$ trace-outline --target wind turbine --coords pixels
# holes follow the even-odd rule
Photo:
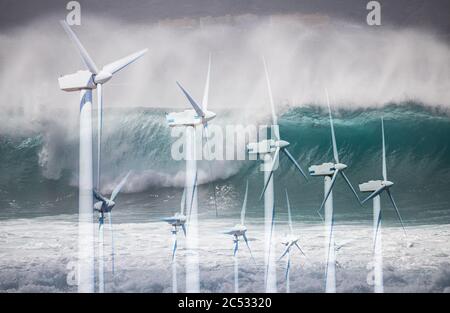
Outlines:
[[[112,210],[115,205],[115,199],[130,175],[130,171],[114,189],[109,199],[103,195],[97,190],[93,189],[94,197],[99,201],[94,204],[94,210],[99,213],[99,231],[98,229],[99,242],[99,292],[103,293],[105,289],[104,278],[104,236],[103,229],[105,214],[108,214],[108,217],[111,235],[112,263],[112,270],[114,275],[114,240],[112,222]]]
[[[373,216],[374,238],[373,242],[374,264],[374,291],[377,293],[384,293],[383,278],[383,269],[382,246],[381,221],[382,215],[380,201],[380,195],[385,191],[387,194],[400,222],[406,238],[406,232],[403,221],[397,206],[389,189],[395,184],[393,182],[388,180],[387,176],[386,159],[385,138],[384,131],[384,122],[382,117],[381,119],[382,135],[382,174],[383,180],[373,180],[360,184],[359,188],[361,192],[371,192],[371,194],[361,202],[364,203],[373,198]]]
[[[306,256],[301,248],[298,243],[299,237],[294,235],[293,232],[291,212],[290,204],[287,189],[285,189],[288,212],[289,234],[285,236],[281,243],[285,246],[285,249],[281,256],[280,255],[279,262],[287,254],[287,262],[285,275],[286,287],[286,292],[289,293],[290,291],[290,279],[289,274],[290,276],[291,253],[291,248],[295,247],[305,256]]]
[[[319,165],[310,165],[309,172],[311,176],[324,176],[324,198],[318,211],[319,215],[322,208],[325,208],[325,225],[326,239],[325,243],[326,253],[326,293],[336,293],[335,260],[335,245],[333,229],[334,225],[333,206],[333,195],[332,191],[338,174],[340,174],[357,199],[358,203],[360,203],[359,197],[344,172],[347,167],[347,165],[340,162],[339,158],[334,129],[334,127],[329,100],[328,93],[326,90],[326,95],[329,114],[334,162],[330,162]]]
[[[287,149],[289,142],[281,140],[279,130],[270,81],[265,59],[263,59],[266,81],[268,89],[270,103],[272,114],[272,125],[273,133],[275,138],[262,140],[256,143],[248,143],[247,148],[249,154],[258,154],[264,162],[262,168],[264,172],[264,187],[261,194],[260,199],[264,196],[265,220],[265,265],[266,271],[265,276],[266,288],[266,292],[276,292],[277,288],[276,283],[276,270],[274,253],[270,258],[271,239],[273,228],[274,194],[274,188],[272,176],[275,169],[278,164],[278,160],[280,151],[284,153],[306,179],[305,173],[295,159]]]
[[[180,203],[181,210],[170,217],[162,218],[162,220],[166,222],[172,226],[173,247],[172,250],[172,289],[173,293],[177,293],[177,274],[176,261],[177,239],[177,234],[180,226],[185,236],[186,236],[186,230],[185,225],[186,221],[186,217],[184,213],[185,209],[186,197],[186,189],[184,189],[181,200],[181,205]]]
[[[102,85],[111,79],[114,74],[134,61],[145,53],[147,49],[138,52],[108,64],[99,71],[97,67],[75,34],[65,21],[60,21],[63,27],[77,48],[81,56],[83,62],[87,69],[78,71],[76,73],[63,76],[58,79],[60,89],[70,92],[75,91],[80,91],[80,137],[79,142],[80,146],[79,153],[79,221],[78,244],[78,292],[94,292],[94,227],[92,210],[93,206],[93,164],[92,141],[92,90],[98,88],[98,102],[100,108],[102,101]]]
[[[186,238],[186,247],[188,251],[186,259],[186,292],[200,292],[199,271],[198,240],[198,202],[196,189],[197,177],[196,134],[196,127],[201,126],[206,130],[209,121],[215,118],[216,114],[208,110],[208,99],[211,61],[208,65],[208,70],[202,105],[200,106],[182,86],[178,81],[177,84],[188,100],[193,109],[185,110],[182,112],[173,112],[166,115],[167,124],[171,127],[184,127],[186,132],[185,156],[186,160],[186,174],[185,181],[187,202],[185,206],[190,207],[190,216],[189,227]]]
[[[246,237],[247,228],[245,225],[245,215],[247,203],[248,189],[248,182],[247,180],[245,195],[243,205],[241,211],[241,219],[240,224],[236,224],[233,228],[223,233],[226,234],[231,235],[235,238],[233,239],[234,245],[233,249],[234,263],[234,289],[235,293],[239,292],[238,268],[238,259],[237,255],[239,244],[239,240],[241,236],[250,252],[251,259],[256,263],[253,256],[251,249],[249,245],[247,235]]]

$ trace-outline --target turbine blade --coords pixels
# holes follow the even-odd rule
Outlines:
[[[317,213],[323,222],[324,221],[325,221],[323,216],[322,215],[318,210]]]
[[[237,237],[234,241],[233,256],[236,256],[236,254],[238,250],[238,242]]]
[[[295,166],[300,172],[307,181],[308,181],[308,179],[305,173],[301,167],[289,151],[285,148],[282,149],[282,150]]]
[[[206,147],[208,155],[208,160],[210,160],[209,151],[210,151],[209,142],[208,137],[209,139],[208,130],[208,124],[207,122],[203,124],[202,133],[203,131],[205,135],[204,138],[206,138]],[[217,199],[216,196],[216,188],[213,178],[211,181],[211,185],[213,189],[214,201],[214,202],[216,217],[218,217]],[[210,176],[212,177],[212,171],[211,162],[207,162],[208,164]]]
[[[298,244],[299,243],[295,243],[295,245],[304,256],[306,257],[306,255]]]
[[[330,105],[328,92],[327,89],[325,89],[326,93],[327,103],[329,114],[330,123],[332,140],[333,152],[334,159],[336,163],[339,163],[339,159],[336,141],[334,129],[333,119],[332,118],[331,109]]]
[[[177,247],[177,237],[175,233],[174,235],[174,242],[172,252],[172,262],[174,261],[175,257],[175,255]]]
[[[386,191],[396,212],[398,218],[400,222],[404,232],[406,238],[406,230],[404,225],[403,220],[401,216],[397,206],[391,193],[389,189],[389,187]]]
[[[269,176],[268,177],[267,181],[266,181],[263,189],[260,195],[259,199],[260,201],[265,193],[265,189],[266,190],[269,183],[272,177],[273,173],[273,171],[271,171]]]
[[[102,71],[105,71],[109,73],[114,74],[144,55],[148,50],[149,49],[144,49],[137,52],[115,61],[108,64],[103,67]]]
[[[94,196],[97,200],[104,202],[107,202],[108,200],[107,198],[102,195],[96,190],[95,189],[93,190]]]
[[[284,250],[282,254],[279,258],[278,261],[280,261],[289,251],[291,247],[292,246],[288,244]]]
[[[207,111],[208,107],[209,91],[210,79],[211,61],[211,52],[209,55],[208,68],[206,81],[205,85],[203,98],[202,103],[202,109],[205,113]]]
[[[131,172],[130,170],[127,174],[115,188],[112,193],[111,196],[110,200],[113,201],[115,199],[122,188],[123,186],[126,182]]]
[[[246,208],[247,204],[248,188],[248,179],[246,183],[246,188],[245,193],[243,205],[241,211],[241,225],[244,225],[245,219]]]
[[[100,212],[99,223],[99,230],[100,230],[104,223],[104,217],[103,212]]]
[[[252,251],[249,244],[248,239],[245,233],[243,234],[243,238],[250,253],[252,259],[255,265],[256,265],[256,262],[253,256]]]
[[[193,107],[199,117],[204,117],[205,115],[205,114],[200,107],[195,101],[181,85],[179,82],[176,82],[177,84],[180,88],[190,103],[192,107]]]
[[[361,206],[361,201],[356,191],[352,185],[350,181],[343,171],[340,172],[340,173],[353,193],[357,199],[358,202]]]
[[[285,191],[287,204],[288,214],[288,222],[291,235],[293,232],[292,222],[291,213],[290,200],[289,202],[288,192],[286,188]]]
[[[272,218],[270,231],[269,240],[269,249],[267,259],[268,257],[267,262],[266,274],[265,276],[267,280],[268,275],[268,271],[270,262],[270,258],[272,247],[272,240],[274,224],[275,216],[275,202],[273,205],[272,214]],[[266,279],[265,286],[267,286],[267,281]]]
[[[285,279],[286,283],[288,284],[289,277],[290,267],[291,260],[290,256],[290,252],[288,255],[287,268],[286,266]]]
[[[384,186],[380,187],[380,188],[376,190],[361,202],[361,204],[363,204],[369,200],[374,198],[376,196],[380,194],[385,188],[385,186]]]
[[[378,217],[377,224],[374,237],[373,246],[373,255],[375,252],[377,239],[380,226],[381,225],[382,211],[380,210]]]
[[[265,58],[263,56],[263,61],[267,86],[269,95],[270,103],[272,114],[272,125],[275,126],[274,132],[275,138],[276,140],[280,140],[280,136],[278,127],[278,123],[276,114],[275,109],[273,96],[271,86],[269,75]]]
[[[183,192],[180,205],[180,212],[183,216],[185,210],[186,202],[186,187],[185,189],[184,187]]]
[[[193,185],[191,199],[190,203],[190,207],[188,217],[188,225],[190,225],[190,220],[192,211],[194,196],[196,191],[197,183],[197,176],[198,172],[196,171],[194,179],[194,183]]]
[[[115,269],[115,259],[114,240],[113,224],[112,219],[112,213],[110,212],[108,212],[108,217],[110,229],[111,237],[111,252],[112,270],[113,275],[114,277]]]
[[[320,216],[320,213],[322,210],[333,188],[337,177],[337,175],[340,171],[339,170],[335,170],[334,174],[333,174],[330,187],[327,192],[321,204],[321,205],[317,211],[319,214]]]
[[[181,225],[184,235],[185,235],[186,238],[186,228],[184,224]]]
[[[275,165],[278,160],[280,149],[278,146],[273,156],[273,158],[272,162],[270,166],[270,174],[264,184],[264,187],[260,195],[259,200],[261,200],[270,181],[272,177]]]
[[[328,265],[330,261],[329,259],[330,255],[330,252],[333,247],[333,249],[335,248],[334,245],[331,244],[331,240],[333,232],[334,220],[333,215],[331,219],[331,224],[329,236],[329,241],[328,248],[327,259],[326,268],[325,281],[327,281],[328,271]]]
[[[386,157],[385,142],[384,127],[384,123],[383,118],[381,118],[382,132],[382,168],[383,180],[387,181],[387,176],[386,161]]]
[[[98,116],[97,121],[97,134],[98,138],[97,139],[97,189],[100,190],[100,186],[101,158],[101,149],[102,127],[102,113],[103,99],[102,84],[97,84],[97,111]]]
[[[98,73],[98,69],[94,62],[84,47],[81,43],[76,35],[69,26],[66,21],[62,20],[60,22],[62,26],[70,38],[77,48],[84,64],[91,73],[96,74]]]

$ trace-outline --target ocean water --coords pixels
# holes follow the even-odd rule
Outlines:
[[[445,114],[414,103],[404,103],[400,105],[391,104],[381,109],[337,110],[334,114],[335,130],[341,161],[348,165],[346,172],[353,185],[381,177],[381,115],[385,120],[388,178],[396,184],[391,188],[405,221],[412,224],[441,224],[450,222],[450,198],[447,185],[450,179],[450,118]],[[123,215],[124,221],[140,221],[142,215],[149,219],[157,219],[170,208],[178,208],[184,182],[185,164],[183,160],[174,160],[171,155],[171,145],[177,138],[171,137],[170,130],[165,124],[164,110],[139,108],[107,110],[102,148],[102,191],[109,192],[128,171],[132,171],[119,200],[125,204],[116,210]],[[2,175],[0,179],[0,218],[4,219],[65,214],[75,214],[77,210],[77,186],[78,142],[75,136],[66,139],[35,134],[26,137],[0,136],[0,162]],[[258,161],[257,160],[199,161],[200,214],[214,218],[216,204],[221,217],[231,217],[238,214],[245,189],[245,181],[249,180],[249,217],[260,217],[262,213],[259,197],[262,188],[263,180]],[[327,112],[319,107],[285,108],[279,120],[281,137],[290,142],[289,150],[305,170],[311,165],[332,161],[330,129]],[[318,221],[316,212],[322,198],[323,182],[320,177],[310,177],[309,181],[304,180],[289,161],[282,154],[279,168],[275,173],[275,197],[280,216],[286,214],[284,192],[286,187],[296,208],[293,214],[303,221]],[[337,180],[334,194],[336,220],[356,221],[371,219],[370,207],[360,207],[343,181]],[[233,121],[233,111],[223,111],[213,123],[225,125]],[[395,223],[395,215],[388,202],[383,199],[386,221]]]
[[[450,180],[450,118],[445,114],[416,103],[389,104],[381,109],[339,110],[333,113],[340,159],[350,167],[345,171],[355,187],[358,183],[381,178],[381,115],[385,122],[388,178],[395,182],[392,191],[406,226],[407,238],[403,234],[391,204],[382,195],[385,290],[393,292],[435,292],[450,291],[450,249],[447,243],[450,237],[450,197],[447,184]],[[78,144],[76,138],[59,138],[56,144],[49,146],[45,135],[34,134],[30,136],[2,136],[0,140],[1,175],[0,182],[0,289],[4,291],[77,291],[70,279],[77,249],[77,215],[78,197],[76,188]],[[102,186],[107,193],[128,170],[132,172],[113,212],[116,256],[116,275],[111,275],[110,232],[105,229],[106,269],[106,291],[171,292],[171,240],[170,227],[159,220],[179,210],[184,178],[184,162],[172,160],[169,146],[174,140],[165,124],[164,110],[135,108],[106,110],[105,127],[103,147]],[[264,291],[263,202],[258,200],[264,179],[256,160],[239,161],[212,161],[211,170],[206,161],[199,161],[199,216],[201,289],[208,292],[231,292],[233,288],[232,239],[220,233],[238,222],[245,189],[245,181],[249,180],[249,195],[246,223],[256,264],[252,263],[243,245],[239,251],[240,273],[240,290],[245,291]],[[317,176],[305,181],[282,155],[279,169],[275,173],[275,243],[288,231],[284,189],[288,190],[291,202],[294,232],[298,234],[307,257],[293,254],[291,273],[291,292],[320,292],[324,291],[325,234],[322,222],[316,212],[323,196],[323,180]],[[370,204],[360,207],[346,185],[338,179],[334,192],[335,232],[337,248],[337,292],[371,292],[372,209]],[[332,160],[329,120],[326,111],[319,106],[284,108],[279,120],[281,137],[291,143],[289,150],[304,168]],[[177,255],[179,290],[184,291],[184,239],[180,236]],[[279,292],[284,291],[285,260],[277,263]],[[223,111],[214,123],[225,125],[233,119],[232,111]],[[277,243],[273,253],[281,255],[283,247]],[[59,173],[54,178],[48,173]],[[216,204],[219,215],[215,216]]]

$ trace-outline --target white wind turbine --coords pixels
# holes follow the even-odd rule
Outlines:
[[[247,228],[245,225],[245,216],[247,203],[248,191],[248,182],[247,180],[245,195],[243,205],[241,211],[241,220],[240,224],[236,224],[233,228],[223,233],[234,237],[233,241],[234,243],[233,251],[234,261],[234,292],[237,293],[239,292],[238,266],[238,258],[237,254],[239,245],[239,240],[241,236],[249,251],[251,258],[256,265],[256,263],[253,257],[251,249],[249,245],[247,235],[246,237]]]
[[[80,91],[80,137],[79,142],[80,146],[79,153],[79,215],[78,248],[78,292],[94,292],[94,241],[93,204],[93,164],[92,141],[92,90],[99,87],[98,96],[99,107],[101,107],[102,97],[102,85],[112,78],[114,74],[134,61],[145,53],[147,49],[135,53],[106,65],[99,71],[97,67],[75,34],[65,21],[60,21],[63,27],[77,48],[81,56],[83,62],[87,69],[78,71],[76,73],[63,76],[58,79],[60,89],[70,92],[75,91]]]
[[[329,101],[328,92],[326,92],[327,102],[329,114],[334,163],[330,162],[319,165],[310,165],[309,172],[311,176],[324,176],[324,198],[318,211],[319,215],[322,208],[325,208],[325,225],[326,239],[325,243],[326,253],[326,293],[335,293],[336,291],[335,262],[335,243],[333,230],[334,226],[333,203],[333,195],[332,190],[336,181],[338,174],[340,174],[357,199],[358,203],[360,203],[359,197],[344,172],[347,167],[347,165],[340,162],[339,158],[334,129],[334,126]]]
[[[184,127],[186,132],[185,134],[186,140],[185,148],[186,168],[185,186],[187,191],[185,196],[188,200],[185,207],[190,207],[190,220],[188,223],[188,230],[186,238],[186,247],[187,251],[186,260],[186,292],[200,292],[199,269],[198,240],[198,202],[196,189],[197,179],[196,130],[197,126],[202,126],[207,132],[207,126],[208,122],[216,117],[215,113],[208,110],[208,101],[211,61],[211,57],[209,59],[207,76],[203,98],[201,107],[177,81],[177,83],[193,108],[182,112],[173,112],[166,115],[166,119],[170,127]]]
[[[294,235],[293,230],[292,224],[291,209],[287,189],[285,189],[288,214],[289,234],[285,236],[285,238],[280,242],[286,247],[279,259],[279,262],[287,254],[287,262],[285,275],[286,287],[286,292],[289,293],[290,291],[290,275],[291,253],[291,248],[295,247],[305,256],[306,256],[301,248],[298,243],[299,237]]]
[[[270,81],[265,59],[263,59],[265,74],[272,114],[272,128],[275,139],[262,140],[256,143],[248,143],[247,148],[249,154],[258,154],[264,161],[263,167],[264,175],[264,186],[260,198],[264,195],[265,221],[265,263],[266,273],[265,271],[266,292],[277,292],[276,279],[276,273],[275,256],[270,254],[271,244],[271,239],[273,228],[274,194],[274,186],[272,177],[278,163],[280,151],[284,153],[306,179],[305,173],[295,159],[287,149],[289,142],[281,140],[279,130]]]
[[[406,232],[403,221],[397,206],[389,189],[395,184],[393,182],[388,180],[387,176],[385,143],[384,128],[384,122],[382,117],[381,121],[382,131],[382,174],[383,180],[373,180],[360,184],[359,187],[360,191],[365,192],[373,192],[361,202],[364,203],[373,198],[373,218],[374,236],[373,243],[374,265],[374,291],[377,293],[384,293],[383,276],[382,240],[381,227],[381,223],[382,215],[380,201],[380,197],[381,193],[386,192],[401,224],[406,238]]]
[[[111,237],[111,246],[112,252],[111,256],[112,260],[112,269],[113,275],[115,270],[114,251],[114,239],[112,223],[112,210],[116,204],[114,200],[126,182],[131,172],[129,172],[114,189],[111,194],[110,198],[108,198],[103,195],[98,191],[94,189],[94,197],[99,201],[94,204],[94,210],[99,213],[99,227],[98,232],[99,240],[98,244],[99,250],[98,258],[99,258],[98,264],[99,268],[98,270],[99,280],[99,292],[102,293],[105,291],[104,276],[104,235],[103,230],[105,214],[108,214],[108,218],[109,222]]]
[[[172,226],[172,236],[173,240],[172,257],[172,289],[173,293],[177,293],[177,268],[176,261],[177,239],[177,234],[180,226],[185,236],[186,236],[186,229],[185,224],[187,219],[185,215],[186,195],[186,189],[184,189],[181,200],[180,208],[180,212],[175,213],[174,215],[170,217],[162,218],[162,220],[166,222]]]

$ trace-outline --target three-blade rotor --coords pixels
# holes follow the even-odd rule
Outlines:
[[[385,190],[391,203],[396,213],[398,219],[402,227],[403,231],[406,237],[406,231],[403,220],[401,216],[390,189],[394,184],[394,183],[388,180],[387,176],[386,155],[385,140],[384,121],[381,117],[382,139],[382,174],[383,180],[380,187],[374,191],[366,198],[361,202],[363,204],[377,196],[381,195]],[[377,237],[379,227],[381,223],[381,211],[378,217],[377,226],[375,234]],[[376,242],[376,237],[375,238],[374,243]]]
[[[288,141],[281,140],[279,131],[279,127],[276,113],[275,108],[270,79],[266,62],[265,58],[263,56],[263,61],[266,81],[268,90],[271,109],[272,115],[272,127],[274,138],[273,142],[276,148],[272,156],[272,162],[268,170],[267,167],[265,170],[271,172],[267,178],[264,183],[264,186],[259,198],[261,200],[264,194],[273,175],[276,165],[278,164],[280,151],[283,152],[294,165],[305,179],[308,180],[307,176],[301,167],[292,155],[287,149],[289,145]]]
[[[343,171],[347,168],[347,165],[340,163],[337,144],[336,141],[334,126],[329,99],[328,91],[325,90],[326,94],[329,116],[331,132],[332,147],[333,151],[333,156],[335,163],[333,167],[334,172],[331,180],[330,187],[327,191],[321,204],[317,211],[319,215],[322,210],[332,191],[334,187],[338,173],[343,178],[347,185],[351,190],[353,194],[356,198],[359,204],[361,204],[360,199],[356,191],[348,178]]]

